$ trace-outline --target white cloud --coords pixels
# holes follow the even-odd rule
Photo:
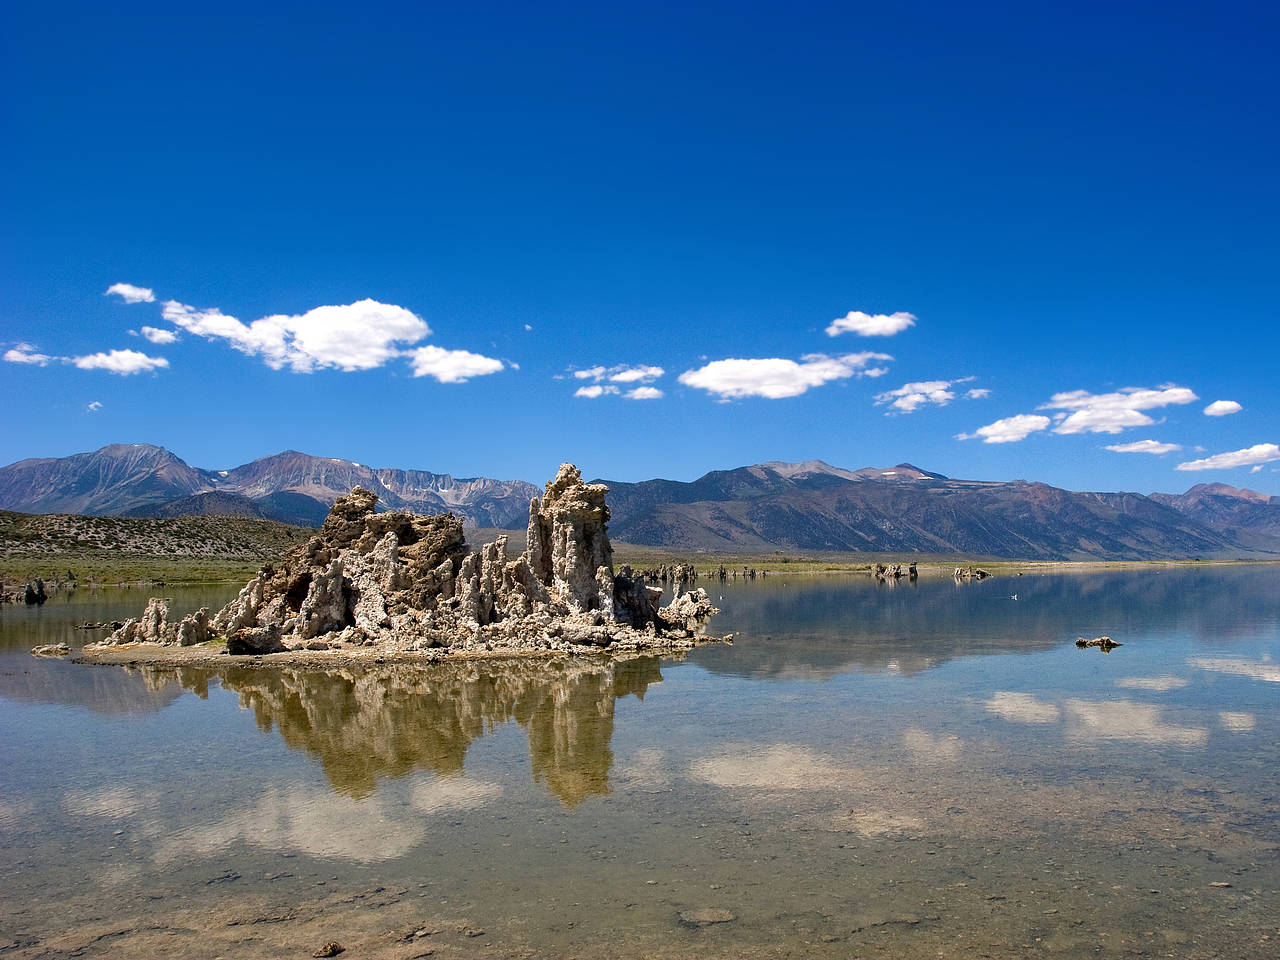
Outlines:
[[[162,357],[151,357],[138,351],[117,349],[84,356],[75,357],[72,361],[76,367],[86,370],[101,370],[120,375],[129,375],[146,372],[169,367],[169,361]]]
[[[1180,471],[1196,471],[1220,469],[1229,469],[1271,462],[1280,459],[1280,447],[1273,443],[1255,445],[1238,451],[1217,454],[1206,458],[1177,464],[1176,469]]]
[[[943,380],[908,383],[897,389],[878,394],[875,398],[876,405],[890,404],[893,409],[903,413],[912,413],[921,406],[930,405],[944,406],[956,398],[952,388],[957,384],[969,381],[974,378],[968,377],[957,380]]]
[[[642,386],[633,389],[624,394],[625,398],[637,400],[659,399],[664,396],[663,391],[657,388],[649,386]]]
[[[89,403],[86,408],[86,412],[92,413],[100,410],[103,406],[102,402],[94,400]]]
[[[679,383],[706,390],[724,400],[754,396],[776,399],[796,396],[828,382],[856,376],[877,377],[887,371],[884,367],[868,367],[872,360],[892,360],[891,355],[864,352],[833,357],[822,354],[804,355],[799,362],[784,358],[728,359],[711,362],[700,368],[687,371],[679,376]]]
[[[224,340],[245,355],[261,357],[270,368],[306,373],[325,368],[350,372],[377,368],[398,357],[408,358],[415,377],[430,376],[444,383],[459,383],[504,369],[503,361],[463,350],[450,350],[434,346],[408,347],[431,334],[431,329],[419,316],[404,308],[366,298],[351,304],[319,306],[299,315],[271,315],[246,324],[216,308],[199,309],[172,300],[163,302],[163,317],[177,327],[210,340]]]
[[[892,336],[914,325],[917,319],[914,315],[904,312],[896,312],[890,315],[877,314],[872,315],[859,311],[850,311],[846,316],[833,320],[826,329],[827,335],[833,337],[849,332],[864,336]]]
[[[414,377],[430,376],[443,383],[462,383],[473,377],[487,375],[501,371],[504,365],[501,361],[464,350],[449,350],[430,345],[411,350],[406,354],[410,359]]]
[[[578,388],[575,392],[573,396],[593,399],[608,394],[619,394],[618,387],[607,385],[593,384]]]
[[[295,372],[310,372],[316,369],[333,368],[348,371],[373,369],[400,355],[399,343],[413,344],[432,333],[426,323],[406,308],[366,299],[347,305],[319,306],[299,315],[275,315],[262,318],[248,325],[216,309],[201,310],[173,301],[165,301],[163,312],[165,319],[190,332],[211,339],[221,338],[230,341],[233,347],[249,355],[261,356],[275,370],[287,365]]]
[[[146,339],[152,343],[160,345],[172,344],[178,340],[177,335],[172,331],[143,325],[140,329],[140,334]]]
[[[1208,416],[1219,417],[1233,414],[1239,412],[1243,409],[1242,405],[1235,401],[1227,400],[1219,400],[1211,403],[1203,410],[1204,414]]]
[[[108,287],[103,296],[118,295],[127,303],[132,304],[146,302],[154,302],[155,298],[153,289],[141,287],[126,283],[115,283]]]
[[[649,365],[617,365],[610,367],[599,365],[588,368],[572,371],[574,379],[600,381],[606,379],[615,383],[648,383],[665,375],[664,367]]]
[[[1167,443],[1147,439],[1130,443],[1109,445],[1104,448],[1110,451],[1124,453],[1142,453],[1159,455],[1183,449],[1179,444]]]
[[[7,362],[43,366],[47,365],[54,357],[36,352],[34,346],[26,343],[18,343],[15,347],[6,351],[2,359]]]
[[[530,324],[526,323],[524,325],[524,330],[528,332],[528,331],[532,331],[533,327]]]
[[[613,382],[621,383],[642,382],[648,382],[661,377],[665,374],[665,370],[658,366],[647,366],[629,367],[610,371],[608,379]]]
[[[973,388],[966,392],[966,398],[971,399],[982,399],[990,396],[992,391],[988,388]]]
[[[1176,404],[1188,404],[1198,399],[1195,393],[1187,388],[1170,385],[1157,388],[1128,387],[1116,392],[1095,395],[1083,390],[1070,391],[1056,394],[1038,409],[1069,411],[1069,415],[1062,416],[1054,430],[1057,434],[1100,433],[1117,434],[1128,428],[1152,425],[1155,421],[1143,411]]]
[[[1262,471],[1263,467],[1260,463],[1251,468],[1250,473],[1258,473]]]
[[[981,438],[985,443],[992,444],[1016,442],[1023,440],[1032,433],[1044,430],[1050,426],[1051,420],[1046,416],[1022,414],[998,420],[969,434],[958,434],[956,438],[962,440]]]

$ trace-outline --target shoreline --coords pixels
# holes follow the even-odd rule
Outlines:
[[[950,559],[915,560],[921,577],[945,575],[949,577],[956,567],[981,567],[991,574],[1043,571],[1064,572],[1087,572],[1099,570],[1280,564],[1280,558],[1101,560],[1037,560],[958,558]],[[757,576],[869,574],[876,563],[896,562],[904,564],[912,562],[912,555],[877,554],[841,560],[804,559],[784,562],[763,559],[718,557],[713,562],[703,559],[672,554],[639,562],[630,560],[632,566],[690,563],[699,569],[699,580],[714,580],[711,571],[723,563],[728,569],[755,568]],[[258,571],[245,569],[246,573],[223,577],[200,575],[190,578],[169,575],[115,580],[61,581],[45,580],[50,593],[109,588],[134,589],[171,586],[185,588],[206,585],[242,584]],[[0,589],[21,588],[27,580],[6,575],[0,578]],[[709,564],[704,574],[700,563]]]
[[[74,664],[97,666],[239,666],[252,667],[277,666],[319,668],[377,667],[404,664],[427,666],[439,664],[512,660],[551,660],[557,658],[570,658],[576,661],[623,661],[645,656],[671,657],[681,655],[698,646],[715,643],[732,644],[732,635],[692,638],[658,638],[657,642],[639,647],[626,646],[616,650],[593,645],[569,645],[563,648],[513,648],[469,649],[433,648],[426,650],[388,650],[375,647],[329,650],[292,649],[269,654],[237,655],[228,654],[226,640],[215,640],[185,647],[175,647],[149,642],[117,645],[87,644],[68,658]]]

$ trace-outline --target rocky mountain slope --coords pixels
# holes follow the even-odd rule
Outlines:
[[[1266,549],[1280,538],[1280,498],[1220,483],[1196,484],[1182,495],[1151,493],[1151,499],[1179,511],[1203,526],[1218,532],[1239,543]]]
[[[1130,559],[1234,556],[1254,550],[1280,551],[1280,537],[1255,537],[1246,545],[1232,535],[1208,527],[1175,508],[1135,493],[1075,493],[1040,483],[955,480],[905,464],[889,469],[842,470],[816,461],[803,464],[764,464],[710,473],[690,483],[657,480],[633,484],[608,481],[614,520],[611,530],[617,540],[689,551],[768,550],[778,548],[975,555],[1035,559]]]
[[[0,469],[0,508],[31,513],[77,513],[95,515],[166,516],[197,514],[253,516],[319,526],[335,499],[359,485],[378,494],[381,507],[431,514],[452,511],[474,525],[486,527],[522,527],[527,520],[529,500],[539,492],[532,483],[484,478],[462,478],[416,470],[370,468],[356,462],[286,451],[225,471],[194,468],[164,448],[145,444],[118,444],[65,458],[23,460]]]
[[[689,483],[658,479],[635,483],[608,481],[614,539],[676,551],[755,552],[794,549],[944,554],[1039,559],[1131,559],[1280,555],[1280,498],[1204,483],[1181,495],[1073,492],[1040,483],[955,480],[908,464],[851,470],[814,460],[800,463],[770,462],[710,473]],[[379,507],[425,514],[453,513],[475,527],[523,529],[536,487],[528,483],[368,466],[352,461],[285,451],[223,472],[193,468],[165,449],[146,445],[115,445],[64,459],[26,460],[0,469],[0,508],[26,511],[145,516],[241,515],[318,527],[334,501],[358,485],[379,495]]]

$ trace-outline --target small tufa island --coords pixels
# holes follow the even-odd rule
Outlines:
[[[718,638],[703,636],[705,624],[717,611],[701,588],[679,594],[665,607],[658,606],[663,592],[625,565],[615,572],[607,529],[606,485],[584,483],[577,467],[566,463],[530,506],[526,551],[509,560],[504,536],[472,553],[466,544],[461,521],[453,515],[423,516],[402,512],[375,513],[376,495],[359,487],[337,500],[318,535],[289,551],[279,563],[265,565],[232,602],[212,616],[207,608],[171,623],[166,600],[152,597],[140,619],[130,620],[103,642],[83,648],[89,659],[114,659],[123,647],[152,643],[172,652],[225,637],[227,654],[238,655],[282,654],[291,651],[343,651],[356,656],[402,655],[433,660],[460,655],[683,649]]]

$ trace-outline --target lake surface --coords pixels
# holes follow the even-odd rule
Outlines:
[[[103,590],[0,611],[0,957],[304,957],[334,939],[353,957],[1269,957],[1280,954],[1280,565],[1011,576],[963,586],[946,580],[879,588],[863,577],[782,578],[708,586],[723,611],[712,628],[739,635],[734,646],[702,646],[683,659],[553,660],[304,672],[284,666],[133,670],[30,658],[31,645],[87,638],[73,624],[137,615],[149,591]],[[234,587],[168,589],[176,614],[231,598]],[[1125,644],[1110,654],[1075,648],[1074,638],[1106,634]]]

